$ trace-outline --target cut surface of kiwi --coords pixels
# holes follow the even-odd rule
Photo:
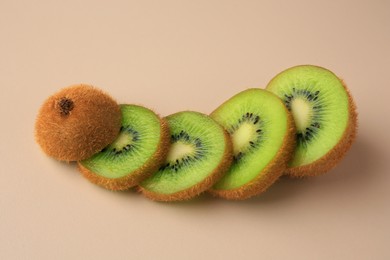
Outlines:
[[[190,199],[208,189],[224,174],[230,165],[232,160],[232,149],[230,139],[223,127],[218,124],[208,116],[197,112],[187,111],[183,111],[166,117],[170,129],[171,139],[171,146],[164,164],[155,174],[141,183],[139,190],[146,196],[154,200],[161,201],[177,201]]]
[[[294,137],[295,130],[291,115],[287,110],[281,100],[275,95],[270,92],[259,89],[249,89],[235,95],[211,113],[211,117],[223,126],[228,132],[232,138],[234,155],[234,160],[232,165],[228,171],[222,178],[210,191],[214,195],[228,199],[245,199],[258,194],[264,191],[281,176],[287,165],[294,147]]]
[[[354,103],[351,96],[343,82],[333,73],[327,69],[311,65],[302,65],[290,68],[282,72],[273,78],[266,87],[266,89],[278,95],[283,101],[286,107],[292,112],[296,126],[296,134],[297,146],[292,160],[287,171],[289,175],[300,177],[317,175],[326,172],[335,166],[342,158],[351,145],[356,135],[357,117]]]
[[[113,141],[119,133],[121,118],[121,112],[118,104],[110,96],[98,89],[88,85],[81,84],[71,86],[63,89],[48,98],[41,107],[36,120],[35,127],[35,139],[45,153],[50,156],[58,160],[65,161],[76,161],[86,159],[98,152]]]
[[[135,105],[121,105],[122,121],[119,135],[115,141],[106,147],[100,152],[89,158],[78,163],[80,170],[84,176],[92,182],[111,190],[124,190],[136,185],[158,169],[165,159],[169,148],[169,130],[165,120],[161,119],[152,111],[144,107]]]

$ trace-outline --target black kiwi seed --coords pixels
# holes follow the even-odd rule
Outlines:
[[[239,160],[243,157],[243,153],[241,152],[238,153],[238,154],[234,156],[234,160],[238,161]]]
[[[320,128],[320,124],[317,122],[316,122],[311,125],[312,126],[316,128]]]

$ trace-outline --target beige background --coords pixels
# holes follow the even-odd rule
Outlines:
[[[390,1],[93,1],[28,1],[0,0],[0,116],[1,120],[0,151],[1,164],[0,195],[0,259],[389,259],[390,209],[389,124],[388,109],[390,54]],[[138,103],[154,109],[164,116],[182,110],[193,110],[209,113],[227,98],[248,87],[263,87],[279,71],[297,64],[317,64],[331,69],[347,82],[358,106],[360,126],[358,139],[345,159],[336,169],[323,176],[305,180],[282,179],[263,195],[245,202],[230,202],[204,196],[191,202],[170,204],[152,202],[133,192],[110,192],[91,184],[80,176],[73,164],[66,165],[46,157],[35,143],[33,137],[34,120],[40,105],[47,96],[68,85],[83,82],[101,87],[122,103]]]

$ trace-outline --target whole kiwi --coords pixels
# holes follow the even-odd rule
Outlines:
[[[47,155],[61,161],[77,161],[89,158],[96,153],[115,140],[120,130],[121,124],[121,113],[119,105],[110,96],[98,89],[89,85],[80,84],[68,87],[63,89],[49,97],[42,105],[37,116],[35,126],[35,137],[36,141]]]

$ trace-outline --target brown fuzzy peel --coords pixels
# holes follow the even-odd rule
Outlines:
[[[39,111],[35,124],[35,140],[46,154],[60,161],[77,161],[87,159],[115,140],[120,130],[121,120],[121,113],[119,105],[110,96],[98,89],[88,85],[81,84],[68,87],[63,89],[51,96],[44,102]]]
[[[83,176],[93,183],[110,190],[117,191],[124,190],[128,189],[137,185],[142,181],[151,176],[164,162],[166,158],[170,145],[170,134],[168,124],[165,119],[161,118],[160,121],[161,130],[160,135],[160,139],[158,147],[154,154],[147,160],[143,166],[123,177],[117,178],[110,178],[104,177],[94,173],[85,167],[79,162],[78,167]]]

